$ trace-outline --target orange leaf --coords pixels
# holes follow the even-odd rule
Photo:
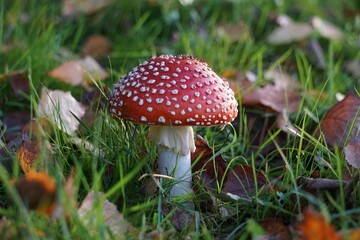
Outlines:
[[[303,235],[298,239],[303,240],[342,240],[343,238],[335,229],[331,224],[329,224],[323,216],[313,210],[306,210],[304,214],[304,218],[303,222],[299,225],[299,229]]]
[[[15,182],[15,186],[21,198],[27,207],[30,209],[36,210],[37,212],[51,216],[55,211],[57,207],[56,196],[57,193],[55,180],[47,174],[48,173],[31,171]]]

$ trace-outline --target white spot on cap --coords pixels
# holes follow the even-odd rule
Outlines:
[[[184,95],[183,98],[184,101],[186,101],[190,98],[189,97],[188,95]]]
[[[143,101],[144,103],[143,99],[140,99],[139,102],[140,107],[142,104],[143,106]]]
[[[180,109],[180,105],[179,104],[175,104],[174,107],[178,109],[179,107]]]
[[[150,79],[150,81],[149,79],[147,83],[149,84],[153,84],[157,81],[154,79]]]
[[[166,121],[164,117],[162,116],[161,116],[158,118],[158,122],[163,123],[167,122]]]
[[[196,109],[201,109],[202,107],[201,103],[200,105],[199,103],[196,107],[198,108]]]
[[[200,96],[200,92],[196,92],[194,93],[195,97],[199,97]]]
[[[165,100],[162,98],[156,98],[156,103],[160,103],[159,104],[163,102]]]
[[[174,116],[175,116],[176,112],[175,114],[175,111],[170,111],[170,114]]]
[[[134,102],[138,100],[136,99],[140,98],[138,96],[134,96],[133,99]]]
[[[181,88],[184,89],[188,88],[187,87],[187,85],[185,84],[181,84]]]
[[[166,105],[169,106],[171,105],[171,101],[167,100]]]
[[[148,121],[147,120],[145,116],[141,116],[140,121],[144,122]]]
[[[165,90],[164,89],[160,89],[159,93],[162,94],[166,93],[165,92]]]
[[[186,113],[185,110],[181,110],[180,114],[183,115],[187,114]]]
[[[152,107],[148,107],[147,110],[148,112],[152,112],[153,108]]]

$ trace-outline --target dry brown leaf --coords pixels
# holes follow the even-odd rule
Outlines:
[[[320,18],[321,17],[313,17],[312,22],[314,29],[318,31],[322,37],[323,37],[334,40],[339,40],[343,39],[344,35],[343,31],[339,28],[333,24]]]
[[[19,111],[8,113],[6,113],[3,119],[3,123],[6,127],[8,129],[12,129],[12,130],[16,129],[18,130],[22,130],[25,125],[30,119],[30,111],[26,110],[22,110],[24,111]]]
[[[335,229],[331,224],[329,224],[323,216],[313,210],[312,210],[307,209],[304,213],[304,219],[301,224],[300,223],[298,227],[301,232],[301,235],[300,240],[342,240],[343,238]]]
[[[57,193],[55,180],[45,172],[37,172],[31,171],[24,176],[19,179],[15,182],[15,186],[19,194],[25,205],[30,209],[36,210],[37,212],[51,216],[55,213],[58,207],[57,198]]]
[[[21,93],[26,93],[29,89],[29,79],[26,75],[25,76],[26,72],[22,70],[17,70],[19,71],[15,71],[9,74],[6,74],[5,77],[10,83],[12,89],[16,97],[20,97],[21,95]]]
[[[346,140],[349,136],[349,140],[354,139],[360,126],[360,99],[357,95],[349,94],[344,99],[333,106],[325,115],[322,121],[320,126],[321,130],[324,135],[326,141],[329,145],[334,146],[336,145],[343,149]],[[354,120],[354,125],[352,129],[350,128]]]
[[[299,87],[299,83],[298,80],[291,76],[287,72],[275,69],[271,70],[269,70],[265,72],[265,75],[264,75],[266,79],[271,79],[277,89],[291,90],[300,88]]]
[[[82,54],[85,56],[91,56],[94,58],[98,58],[102,56],[105,56],[109,54],[111,50],[111,44],[108,38],[104,36],[98,35],[93,35],[89,37],[88,37],[82,49]]]
[[[110,4],[110,0],[63,0],[62,16],[67,17],[72,17],[82,13],[89,15],[95,13],[99,11]]]
[[[81,104],[72,96],[70,92],[65,92],[58,90],[50,90],[43,87],[41,94],[41,98],[38,107],[38,116],[41,117],[47,118],[56,125],[59,129],[64,131],[70,134],[74,133],[78,128],[80,123],[77,119],[81,119],[85,113],[85,107]]]
[[[262,228],[266,231],[266,235],[259,238],[259,240],[285,240],[292,239],[292,237],[288,226],[285,225],[282,219],[272,218],[265,218],[261,223]]]
[[[45,137],[45,132],[50,133],[50,129],[49,124],[45,119],[33,119],[26,124],[22,130],[21,136],[22,142],[16,154],[19,160],[20,165],[23,171],[27,173],[35,169],[40,170],[42,167],[42,163],[37,161],[41,155],[41,157],[51,151],[51,147],[49,141]],[[44,150],[47,150],[46,153],[44,153]]]
[[[266,182],[266,177],[261,173],[256,171],[254,176],[254,170],[252,166],[244,165],[239,165],[232,169],[227,173],[227,179],[224,183],[224,185],[222,189],[222,193],[227,196],[235,200],[248,199],[254,196],[260,190],[262,186],[264,186]]]
[[[87,89],[90,82],[91,84],[92,80],[98,80],[102,80],[108,77],[109,75],[92,57],[88,56],[82,59],[65,62],[59,66],[48,73],[50,77],[59,79],[64,82],[75,86],[82,85]]]
[[[21,145],[17,152],[16,153],[17,157],[19,160],[20,166],[24,173],[29,173],[29,172],[34,170],[35,164],[37,160],[40,153],[39,152],[39,145],[38,141],[34,140],[36,141],[23,140]]]
[[[276,45],[285,44],[286,44],[302,40],[308,38],[313,33],[313,29],[311,25],[306,23],[294,23],[296,22],[277,28],[269,35],[267,39],[268,43]]]
[[[276,112],[281,113],[285,110],[290,113],[299,111],[298,110],[301,102],[301,98],[302,98],[299,92],[291,90],[287,91],[286,89],[279,89],[273,85],[267,85],[261,88],[256,89],[258,93],[260,101],[260,103],[264,106],[270,107],[272,109]]]
[[[99,219],[97,212],[94,212],[98,209],[96,205],[99,200],[101,204],[102,214],[102,218],[105,224],[111,232],[113,238],[107,234],[105,239],[126,239],[129,233],[136,231],[132,225],[123,218],[122,214],[119,213],[115,205],[107,200],[108,199],[103,199],[104,195],[102,192],[96,192],[90,191],[83,201],[78,211],[79,216],[82,221],[87,228],[89,230],[90,234],[95,232],[98,219]]]
[[[213,160],[211,160],[214,153],[203,138],[196,136],[196,151],[192,154],[193,168],[193,172],[198,172],[204,187],[214,190],[216,189],[216,182],[223,183],[221,194],[237,200],[238,198],[247,199],[251,198],[256,192],[256,190],[261,188],[266,182],[265,176],[259,172],[255,171],[251,166],[243,165],[239,165],[229,170],[225,160],[219,155]],[[255,183],[255,177],[257,181]]]
[[[351,141],[347,145],[344,149],[345,155],[345,157],[348,163],[355,168],[357,168],[357,170],[360,166],[360,139],[359,137]]]
[[[226,36],[229,40],[233,42],[242,41],[248,39],[250,36],[250,32],[245,22],[241,21],[235,24],[229,24],[219,25],[217,28],[217,35],[218,37],[222,37]]]

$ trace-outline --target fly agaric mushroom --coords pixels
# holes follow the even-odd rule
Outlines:
[[[238,112],[237,108],[238,104],[234,96],[234,92],[229,87],[228,83],[219,77],[207,64],[192,57],[184,55],[176,56],[163,55],[159,57],[154,57],[134,68],[127,74],[121,78],[119,82],[113,86],[112,94],[109,100],[111,113],[114,117],[152,126],[149,133],[150,138],[158,143],[159,159],[158,157],[159,173],[174,176],[175,182],[170,191],[170,196],[178,196],[187,194],[192,192],[191,152],[195,150],[194,136],[192,126],[204,126],[223,125],[234,120]]]

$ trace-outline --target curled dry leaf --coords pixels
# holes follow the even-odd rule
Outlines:
[[[24,176],[19,179],[15,182],[15,186],[19,194],[25,205],[30,209],[32,209],[42,214],[45,214],[49,216],[53,216],[56,211],[58,206],[57,199],[57,192],[55,180],[45,172],[37,172],[31,171]]]
[[[131,233],[134,233],[135,230],[133,226],[123,218],[122,214],[119,213],[115,205],[107,200],[108,199],[103,199],[104,194],[101,192],[94,193],[93,191],[88,193],[86,197],[83,201],[78,211],[79,216],[91,234],[96,231],[97,220],[99,219],[98,214],[96,211],[97,202],[100,201],[102,204],[100,209],[102,210],[102,218],[105,224],[110,230],[112,235],[107,235],[106,239],[126,239],[126,236]]]
[[[339,28],[333,24],[320,18],[320,17],[315,16],[317,17],[313,17],[312,22],[314,29],[318,31],[322,37],[334,40],[339,40],[343,39],[344,35],[343,31]]]
[[[88,38],[87,39],[82,49],[82,54],[85,56],[91,56],[94,58],[98,58],[102,56],[105,56],[109,54],[111,50],[111,44],[108,38],[105,37],[100,35],[93,35]]]
[[[336,145],[343,148],[348,138],[350,140],[355,138],[359,128],[360,128],[360,99],[357,95],[349,94],[344,99],[333,106],[325,115],[320,125],[320,129],[324,135],[326,141],[329,145],[334,146]],[[354,124],[352,129],[352,123]]]
[[[347,145],[344,149],[345,155],[345,157],[348,163],[355,168],[357,168],[357,170],[360,166],[360,139],[359,137],[351,141]]]
[[[304,220],[300,223],[298,227],[301,233],[300,240],[317,240],[321,239],[342,240],[343,238],[335,229],[331,224],[329,224],[323,216],[313,210],[308,209],[304,213]]]
[[[97,80],[97,79],[102,80],[108,77],[109,75],[92,57],[88,56],[82,59],[65,62],[58,67],[49,72],[49,76],[55,78],[59,79],[64,82],[75,86],[82,85],[87,88],[88,84],[92,82],[92,79]]]
[[[81,104],[72,96],[70,92],[65,92],[58,90],[54,90],[54,91],[43,88],[41,93],[41,97],[40,101],[38,105],[38,116],[47,118],[55,124],[59,129],[63,130],[69,134],[73,133],[77,130],[79,126],[79,122],[76,118],[80,119],[85,113],[85,107]]]
[[[312,33],[313,29],[311,25],[306,23],[298,23],[294,22],[287,25],[277,28],[269,35],[267,39],[268,43],[276,45],[287,44],[305,39],[309,37]]]

